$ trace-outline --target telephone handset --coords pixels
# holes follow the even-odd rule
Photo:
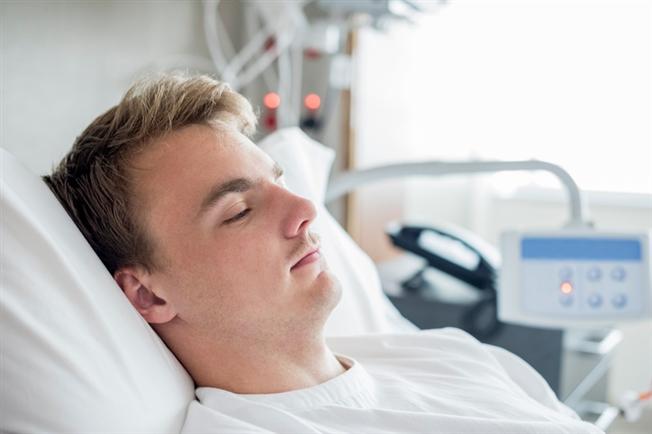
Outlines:
[[[402,226],[394,223],[388,226],[387,232],[394,245],[417,255],[425,259],[429,266],[444,272],[480,290],[494,289],[498,269],[500,265],[500,255],[496,249],[473,234],[458,227],[448,226],[444,227]]]
[[[402,283],[403,288],[408,291],[417,290],[424,282],[423,274],[427,267],[432,267],[464,282],[481,291],[483,296],[478,302],[470,307],[463,316],[463,328],[479,338],[488,338],[498,330],[500,324],[497,319],[496,300],[497,274],[501,263],[500,254],[495,248],[471,232],[452,225],[433,227],[406,225],[391,223],[386,231],[393,244],[426,260],[427,266]]]

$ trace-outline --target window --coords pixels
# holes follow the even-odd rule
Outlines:
[[[383,40],[400,38],[401,75],[393,78],[407,97],[396,103],[406,104],[400,120],[406,123],[396,129],[409,130],[409,158],[454,159],[478,158],[511,160],[537,158],[564,166],[584,190],[608,191],[652,194],[652,7],[650,1],[606,0],[537,0],[485,1],[453,0],[435,14],[422,16],[417,25],[401,27],[384,36],[366,30],[361,36],[361,48],[378,50],[377,57],[397,60],[383,48]],[[501,174],[494,177],[495,185],[512,187],[530,185],[559,187],[556,178],[536,174]],[[375,77],[364,86],[383,89],[382,77]]]

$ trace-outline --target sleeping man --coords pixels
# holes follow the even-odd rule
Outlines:
[[[560,403],[542,378],[521,359],[501,349],[483,345],[464,332],[453,329],[389,335],[378,334],[352,339],[333,339],[327,346],[322,329],[343,291],[320,251],[320,238],[311,229],[317,210],[310,201],[291,192],[283,184],[283,169],[249,140],[257,123],[249,102],[224,84],[207,77],[163,76],[136,84],[117,105],[93,121],[77,139],[73,147],[54,172],[45,179],[137,311],[147,320],[195,380],[197,400],[190,404],[184,428],[187,433],[275,432],[300,433],[353,432],[522,433],[597,433],[601,430],[579,420],[573,412]]]

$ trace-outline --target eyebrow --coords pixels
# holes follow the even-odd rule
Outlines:
[[[198,217],[205,213],[205,212],[216,205],[227,195],[231,193],[237,193],[246,192],[259,183],[249,178],[235,178],[216,185],[206,194],[199,208],[197,215]],[[272,170],[275,180],[283,176],[284,171],[278,163],[274,163]]]

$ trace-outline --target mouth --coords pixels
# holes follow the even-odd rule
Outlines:
[[[305,265],[312,263],[319,260],[321,256],[320,250],[318,247],[312,249],[308,252],[298,261],[291,267],[290,271],[294,270]]]

